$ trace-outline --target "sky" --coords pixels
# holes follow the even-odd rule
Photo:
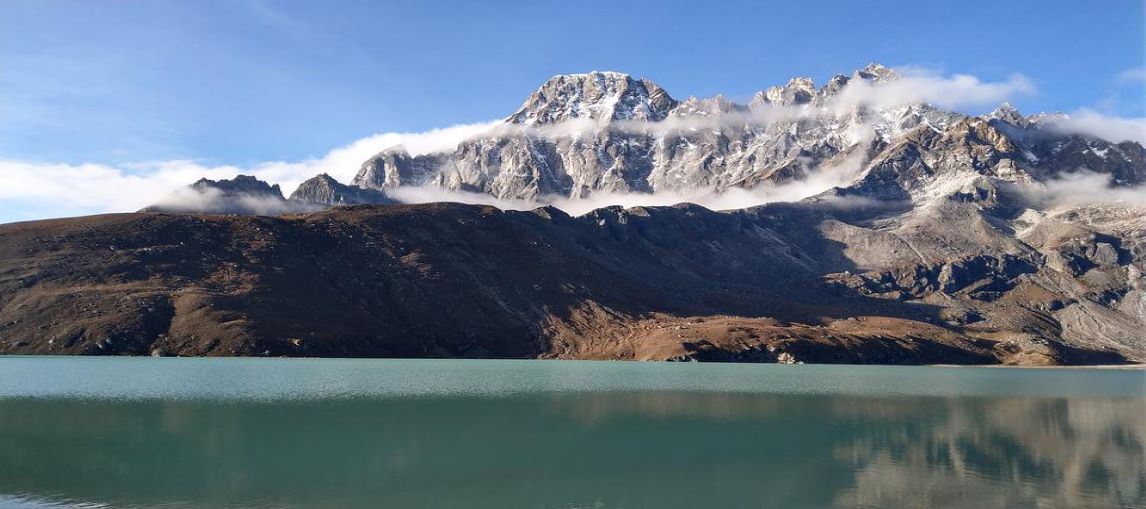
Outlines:
[[[331,162],[331,155],[367,139],[377,146],[390,133],[418,133],[461,125],[480,125],[509,115],[541,82],[556,74],[612,69],[652,79],[678,98],[724,95],[745,102],[756,91],[805,75],[819,82],[876,61],[891,66],[926,69],[942,76],[968,75],[989,84],[1029,83],[1008,89],[1006,98],[1024,112],[1081,111],[1127,119],[1146,118],[1146,2],[1117,0],[1096,4],[1054,1],[819,1],[812,9],[804,2],[542,1],[501,2],[198,0],[0,0],[0,222],[106,210],[106,202],[77,197],[66,204],[46,204],[34,193],[11,191],[32,177],[52,175],[52,186],[68,187],[58,180],[81,174],[85,179],[143,179],[162,170],[172,182],[210,167],[220,174],[278,163]],[[984,102],[963,107],[970,114],[994,109]],[[364,146],[341,155],[349,162]]]

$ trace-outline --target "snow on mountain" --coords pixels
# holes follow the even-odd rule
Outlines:
[[[809,193],[873,182],[870,172],[894,164],[889,158],[915,158],[897,163],[948,180],[962,174],[1022,181],[1045,179],[1083,167],[1092,172],[1115,173],[1120,184],[1146,181],[1141,166],[1142,148],[1135,145],[1115,149],[1112,156],[1107,142],[1041,130],[1039,117],[1025,117],[1007,103],[981,119],[919,103],[872,106],[854,102],[854,92],[844,101],[839,99],[854,83],[876,88],[902,79],[894,70],[874,63],[847,76],[837,74],[819,89],[810,78],[797,78],[757,93],[748,105],[736,104],[722,97],[678,101],[650,80],[610,71],[555,76],[542,85],[500,127],[460,143],[452,153],[411,157],[399,148],[388,149],[365,163],[352,185],[382,191],[400,186],[428,186],[490,195],[495,198],[540,201],[586,198],[601,193],[670,193],[684,195],[723,192],[731,188],[762,189],[797,182],[821,184],[806,186]],[[920,193],[916,183],[897,192],[930,197],[935,189]]]
[[[605,123],[624,120],[653,121],[663,120],[676,103],[663,88],[646,79],[636,79],[625,73],[596,71],[586,74],[559,75],[550,79],[528,98],[522,106],[505,120],[510,123],[533,126],[556,123],[576,119],[590,119]]]

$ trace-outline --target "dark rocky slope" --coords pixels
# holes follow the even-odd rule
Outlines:
[[[575,219],[552,207],[522,213],[460,204],[360,206],[276,217],[133,213],[0,225],[0,354],[125,354],[663,359],[778,362],[1078,364],[1142,361],[1144,348],[1133,341],[1079,339],[1060,313],[1072,307],[1116,313],[1110,292],[1130,292],[1112,281],[1141,260],[1129,245],[1095,234],[1089,247],[1071,240],[1056,263],[1037,249],[993,249],[986,241],[975,257],[905,263],[886,271],[850,252],[861,244],[888,257],[897,241],[874,227],[888,210],[810,202],[774,205],[734,212],[715,212],[694,205],[601,209]],[[958,214],[979,208],[952,200],[950,215]]]

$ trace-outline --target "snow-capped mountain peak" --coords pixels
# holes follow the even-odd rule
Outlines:
[[[898,72],[881,64],[872,62],[862,69],[855,71],[853,78],[857,78],[875,82],[884,82],[897,80],[901,77]]]
[[[605,122],[620,120],[656,121],[664,119],[676,104],[675,100],[660,86],[646,79],[637,79],[625,73],[594,71],[590,73],[559,75],[549,79],[523,103],[518,110],[507,118],[508,123],[528,125],[543,125],[578,119],[589,119]]]
[[[1030,122],[1027,117],[1021,114],[1013,105],[1008,102],[1003,102],[994,110],[984,116],[989,119],[996,119],[1015,126],[1024,127],[1028,126]]]

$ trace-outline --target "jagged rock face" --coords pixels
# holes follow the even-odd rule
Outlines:
[[[1079,136],[1067,136],[1063,137],[1041,136],[1037,132],[1031,133],[1024,144],[1027,151],[1041,163],[1032,168],[1042,179],[1082,171],[1092,171],[1110,175],[1114,184],[1127,186],[1146,182],[1146,152],[1140,144],[1133,142],[1110,143],[1104,140]]]
[[[435,169],[441,166],[443,158],[439,156],[427,155],[412,157],[401,147],[394,147],[375,156],[363,163],[351,184],[358,187],[378,190],[403,186],[419,186],[434,183],[441,184],[440,180],[432,182],[435,175]]]
[[[326,206],[332,206],[366,204],[376,204],[393,203],[384,194],[375,190],[349,186],[339,183],[335,179],[324,173],[302,183],[290,196],[291,201],[302,203]]]
[[[795,78],[790,80],[788,84],[782,87],[771,87],[760,96],[756,96],[761,99],[757,103],[775,104],[788,106],[795,105],[800,105],[810,103],[817,95],[817,90],[812,79],[806,78]]]
[[[288,199],[284,198],[279,185],[271,185],[252,176],[240,175],[233,179],[216,181],[202,179],[174,193],[159,203],[145,208],[142,212],[199,213],[211,213],[257,215],[273,215],[295,212],[311,212],[332,206],[394,203],[380,191],[341,184],[327,174],[321,174],[300,184]]]
[[[898,78],[900,76],[895,71],[877,63],[872,63],[863,69],[856,71],[853,77],[875,82],[886,81],[890,81]]]
[[[550,79],[528,98],[518,111],[509,116],[506,121],[513,124],[534,125],[554,124],[577,119],[588,119],[606,123],[610,121],[657,121],[665,119],[677,103],[666,91],[651,81],[644,79],[635,79],[626,74],[613,72],[593,72],[586,74],[562,75]]]
[[[673,192],[687,195],[736,187],[751,188],[767,182],[778,183],[805,179],[811,171],[841,171],[841,184],[860,171],[874,142],[878,146],[885,144],[868,125],[872,121],[883,131],[898,133],[904,125],[948,121],[948,115],[922,107],[904,110],[898,123],[885,122],[882,112],[859,111],[840,117],[823,118],[817,117],[794,118],[761,125],[727,121],[726,114],[743,115],[746,108],[715,100],[706,102],[689,100],[671,112],[673,121],[658,124],[617,124],[569,136],[547,137],[533,133],[466,140],[439,167],[440,183],[449,188],[485,192],[501,198],[543,199],[548,195],[581,198],[600,192],[627,193]],[[673,122],[701,122],[706,128],[672,127]]]
[[[879,106],[841,103],[837,100],[850,84],[861,83],[875,87],[901,79],[893,70],[874,63],[848,76],[838,75],[819,88],[808,78],[795,78],[786,85],[759,92],[748,105],[735,104],[721,97],[678,101],[650,81],[618,73],[598,73],[558,76],[541,85],[498,129],[461,143],[450,153],[412,157],[399,148],[388,149],[365,163],[352,184],[377,190],[403,186],[434,186],[488,194],[500,198],[543,201],[552,197],[584,198],[599,193],[673,193],[688,195],[804,180],[818,174],[825,189],[833,185],[883,197],[923,201],[981,175],[1010,182],[1042,181],[1081,170],[1110,174],[1118,186],[1146,182],[1146,152],[1138,143],[1111,143],[1043,128],[1044,117],[1025,117],[1008,104],[983,117],[971,117],[925,105]]]

